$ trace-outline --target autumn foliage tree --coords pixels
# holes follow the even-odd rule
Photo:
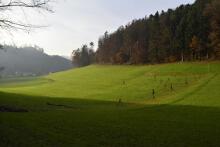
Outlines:
[[[193,36],[192,40],[190,44],[191,45],[189,45],[192,50],[192,59],[194,60],[201,59],[200,56],[201,49],[200,40],[197,38],[199,37]]]
[[[94,43],[91,42],[90,45],[90,47],[86,46],[88,45],[83,45],[81,48],[77,49],[72,52],[72,61],[74,65],[74,66],[81,67],[89,65],[95,62],[95,53],[93,49]]]
[[[208,4],[205,11],[205,15],[209,17],[210,25],[211,30],[209,34],[210,46],[211,49],[213,49],[213,53],[216,58],[220,59],[220,1],[218,0],[214,0],[209,4]]]
[[[216,59],[220,57],[220,0],[196,0],[194,4],[181,5],[174,10],[170,9],[166,12],[157,12],[153,15],[151,15],[142,19],[134,20],[126,25],[121,27],[116,31],[110,34],[106,33],[99,39],[98,48],[96,54],[97,63],[126,64],[135,64],[154,63],[175,62],[180,61],[203,60],[211,58]]]

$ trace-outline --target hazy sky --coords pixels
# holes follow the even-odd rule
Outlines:
[[[119,26],[124,25],[134,19],[142,18],[156,12],[157,11],[166,10],[169,8],[174,8],[182,4],[193,3],[195,0],[58,0],[58,2],[53,4],[53,8],[55,12],[51,14],[43,13],[37,13],[26,14],[25,20],[28,22],[45,25],[49,26],[48,27],[35,30],[30,33],[16,32],[11,32],[12,35],[8,35],[6,32],[0,34],[2,34],[0,38],[1,43],[5,43],[16,44],[20,46],[25,45],[37,45],[44,48],[46,53],[51,54],[70,56],[72,50],[81,47],[82,44],[91,42],[92,40],[97,46],[97,41],[100,36],[106,31],[110,32],[116,30]]]

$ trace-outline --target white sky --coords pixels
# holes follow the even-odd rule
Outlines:
[[[142,18],[147,15],[153,14],[157,11],[166,10],[169,8],[174,8],[182,4],[192,3],[196,0],[58,0],[58,2],[54,3],[52,7],[55,12],[51,14],[47,13],[27,13],[25,19],[19,15],[22,14],[13,15],[13,17],[20,18],[28,22],[36,24],[47,25],[48,27],[35,30],[31,31],[30,33],[26,33],[18,31],[14,32],[12,31],[9,36],[8,32],[0,31],[1,34],[0,39],[0,43],[15,44],[19,46],[28,45],[37,45],[44,48],[45,52],[52,55],[57,55],[70,56],[73,49],[76,49],[82,46],[82,44],[88,43],[92,41],[97,45],[98,38],[106,31],[111,32],[117,29],[119,26],[124,25],[134,19]]]

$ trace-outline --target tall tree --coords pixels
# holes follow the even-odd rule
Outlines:
[[[209,35],[210,42],[210,46],[213,50],[214,54],[216,58],[220,59],[220,16],[219,18],[220,14],[220,1],[218,0],[213,0],[207,7],[205,11],[205,14],[210,17],[210,21],[211,31]]]
[[[200,55],[201,49],[200,40],[197,38],[199,37],[193,36],[192,40],[190,44],[191,45],[189,45],[192,50],[192,58],[195,59],[200,59]]]
[[[94,43],[90,43],[91,47],[90,48],[86,45],[84,45],[80,48],[76,50],[75,49],[72,53],[72,61],[75,66],[81,67],[89,65],[95,62],[95,53],[93,49]]]

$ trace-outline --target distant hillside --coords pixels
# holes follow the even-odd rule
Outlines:
[[[0,50],[0,67],[4,70],[0,72],[2,76],[21,76],[40,75],[44,75],[52,72],[56,72],[69,69],[73,67],[71,61],[65,58],[58,56],[50,56],[44,53],[42,49],[32,47],[28,47],[18,48],[11,46],[4,46],[4,50]]]

